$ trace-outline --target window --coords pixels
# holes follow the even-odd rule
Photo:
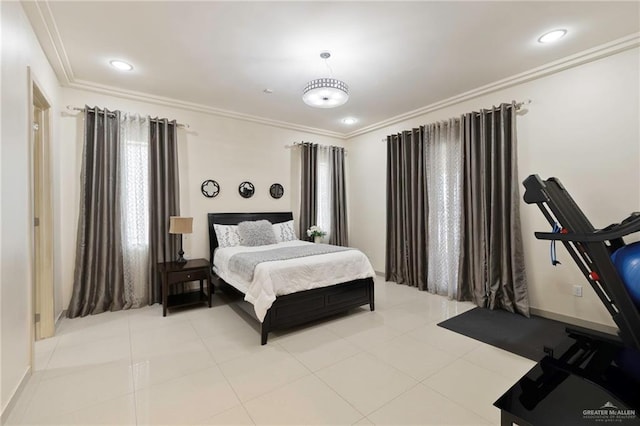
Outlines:
[[[149,120],[145,117],[141,117],[136,114],[125,114],[120,122],[121,158],[120,163],[121,191],[120,195],[121,211],[121,231],[123,254],[124,287],[125,299],[130,306],[137,307],[147,303],[149,298],[147,286],[149,266],[149,251],[150,205],[149,197],[150,191],[149,184],[150,180],[149,173],[150,146],[149,139]]]
[[[122,206],[123,217],[124,243],[130,248],[147,247],[149,243],[149,201],[148,197],[149,191],[149,141],[126,140],[124,146],[123,171],[122,175],[124,179],[123,183]]]
[[[317,177],[317,224],[322,230],[326,232],[325,241],[329,241],[331,226],[331,179],[329,159],[329,147],[319,147],[318,150]]]

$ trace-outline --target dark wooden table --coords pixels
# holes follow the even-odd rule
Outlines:
[[[521,426],[613,425],[625,426],[640,425],[640,372],[638,368],[640,364],[640,353],[610,341],[578,335],[574,332],[571,337],[554,349],[551,355],[546,356],[493,404],[501,410],[501,426],[510,426],[514,424]]]
[[[166,316],[168,308],[183,306],[208,302],[210,308],[212,304],[213,285],[212,282],[210,264],[208,260],[204,259],[190,259],[186,263],[168,262],[159,264],[162,277],[162,292],[163,316]],[[200,281],[200,286],[199,290],[191,291],[169,295],[169,289],[172,284],[190,282],[191,281]],[[206,279],[207,285],[206,293],[203,284]]]

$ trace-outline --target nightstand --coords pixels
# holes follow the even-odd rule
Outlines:
[[[213,287],[211,277],[210,262],[205,259],[192,259],[185,263],[169,262],[160,263],[159,267],[162,277],[162,292],[163,316],[166,316],[168,307],[170,308],[208,302],[209,307],[211,307],[212,301]],[[200,280],[200,289],[172,295],[167,294],[171,285],[181,283]],[[207,285],[206,293],[203,283],[206,279]]]

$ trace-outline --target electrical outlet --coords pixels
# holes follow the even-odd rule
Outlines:
[[[572,294],[577,297],[582,297],[582,289],[583,289],[581,285],[573,285],[573,292]]]

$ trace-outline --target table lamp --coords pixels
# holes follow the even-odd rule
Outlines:
[[[192,233],[192,229],[193,217],[187,217],[171,216],[170,221],[169,234],[180,234],[180,249],[178,253],[178,258],[175,263],[183,264],[187,262],[183,255],[184,255],[183,247],[182,242],[182,235]]]

